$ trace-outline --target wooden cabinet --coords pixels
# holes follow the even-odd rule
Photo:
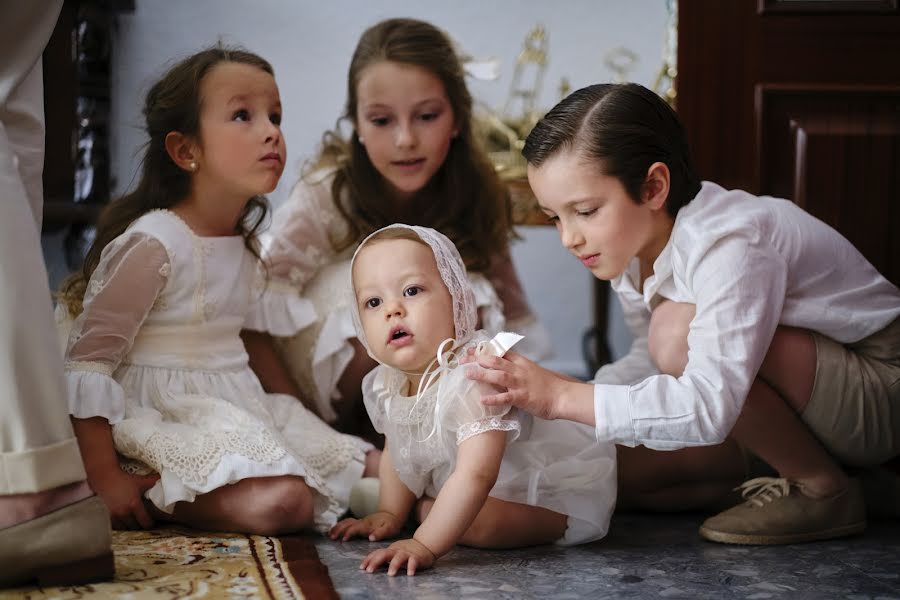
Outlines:
[[[896,0],[680,0],[679,7],[677,110],[685,125],[700,176],[729,187],[789,198],[842,233],[893,283],[900,286],[900,9]]]

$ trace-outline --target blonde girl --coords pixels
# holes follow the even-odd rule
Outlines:
[[[64,309],[73,320],[65,357],[70,410],[91,486],[107,505],[117,528],[151,527],[155,518],[210,530],[274,534],[314,527],[326,531],[346,510],[351,488],[364,474],[369,443],[333,431],[291,396],[266,394],[251,369],[239,333],[242,328],[267,329],[272,321],[262,300],[267,292],[255,234],[268,206],[263,195],[276,187],[287,155],[280,127],[282,109],[271,65],[261,58],[244,50],[215,47],[200,52],[177,63],[149,90],[144,108],[148,138],[138,188],[109,206],[98,224],[96,240],[85,260],[84,269],[63,286]],[[301,311],[293,311],[274,332],[286,335],[305,325]]]

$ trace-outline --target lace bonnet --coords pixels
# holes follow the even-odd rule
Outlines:
[[[464,263],[456,247],[448,237],[432,228],[402,224],[392,224],[374,232],[364,239],[355,252],[351,261],[351,289],[353,296],[351,311],[358,338],[371,356],[372,354],[362,327],[358,303],[352,285],[352,271],[356,258],[360,252],[372,239],[380,236],[385,231],[395,229],[403,229],[411,231],[414,235],[429,246],[433,253],[439,273],[452,298],[455,338],[454,349],[468,341],[476,330],[477,322],[477,313],[475,297],[467,275]]]

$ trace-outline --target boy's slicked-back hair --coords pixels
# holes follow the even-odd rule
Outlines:
[[[144,146],[139,181],[134,190],[108,204],[100,214],[96,228],[96,236],[85,258],[81,272],[75,273],[62,283],[59,296],[73,317],[81,312],[81,303],[87,283],[98,264],[103,250],[109,243],[124,232],[132,222],[152,210],[170,208],[190,193],[191,175],[173,162],[164,144],[170,131],[200,139],[201,84],[207,74],[220,63],[235,63],[248,65],[274,75],[273,69],[269,62],[246,49],[219,44],[202,50],[174,64],[148,91],[143,108],[147,140]],[[260,257],[256,235],[268,212],[268,202],[264,196],[252,197],[241,214],[236,232],[244,237],[245,245],[255,256]]]
[[[571,152],[585,163],[596,166],[603,174],[619,179],[634,202],[640,203],[641,193],[650,166],[657,161],[666,164],[670,172],[670,190],[666,205],[668,213],[674,218],[680,208],[690,202],[700,190],[700,180],[694,170],[684,129],[672,108],[655,93],[637,83],[620,84],[597,84],[577,90],[561,101],[538,122],[528,136],[522,152],[529,165],[540,167],[544,162],[562,152]]]
[[[346,141],[337,129],[324,133],[321,154],[308,171],[330,166],[336,170],[331,192],[338,210],[348,224],[347,238],[331,241],[337,250],[343,250],[359,242],[370,233],[394,222],[408,222],[441,230],[453,240],[469,268],[476,271],[488,270],[492,257],[505,252],[512,235],[512,219],[508,193],[474,134],[472,122],[473,101],[465,80],[465,71],[450,38],[442,30],[427,22],[404,17],[383,20],[364,31],[353,54],[348,73],[346,106],[341,119],[354,124],[353,134]],[[441,81],[452,109],[457,131],[443,164],[425,187],[412,200],[413,205],[404,212],[388,200],[389,191],[360,141],[356,130],[359,82],[366,68],[382,62],[390,62],[423,69]]]

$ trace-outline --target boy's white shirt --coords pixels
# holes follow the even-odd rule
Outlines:
[[[763,197],[705,182],[696,198],[679,212],[669,241],[655,262],[653,272],[640,292],[638,259],[610,283],[619,296],[628,325],[635,337],[628,355],[598,370],[593,381],[597,441],[667,450],[722,442],[731,431],[779,324],[817,331],[842,343],[855,342],[884,328],[900,315],[900,290],[884,278],[842,235],[787,200]],[[696,314],[688,336],[688,363],[681,378],[658,374],[646,347],[650,312],[661,299],[696,304]]]

